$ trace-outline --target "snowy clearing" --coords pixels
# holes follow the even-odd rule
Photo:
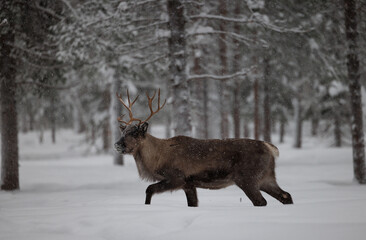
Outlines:
[[[292,194],[295,205],[283,205],[264,193],[269,204],[265,207],[254,207],[241,190],[235,187],[212,191],[199,189],[198,194],[200,203],[198,208],[188,208],[183,190],[154,196],[150,206],[144,205],[145,191],[148,183],[139,180],[133,158],[127,157],[125,167],[113,166],[112,157],[105,155],[82,156],[70,145],[77,145],[78,138],[74,138],[70,132],[61,132],[58,139],[60,143],[52,148],[52,144],[46,143],[43,146],[35,143],[33,133],[21,137],[21,160],[20,174],[21,190],[14,193],[0,192],[0,239],[6,240],[17,239],[89,239],[244,239],[363,239],[366,233],[366,187],[352,182],[351,148],[330,148],[307,139],[303,150],[294,150],[289,143],[279,146],[280,152],[276,171],[278,180],[281,187]],[[63,150],[68,152],[63,158]]]

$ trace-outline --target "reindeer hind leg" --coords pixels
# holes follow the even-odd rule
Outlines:
[[[293,204],[293,201],[291,195],[287,192],[283,190],[280,188],[275,180],[267,182],[265,182],[261,184],[260,190],[265,192],[279,201],[284,204]]]
[[[198,205],[198,201],[196,188],[194,186],[186,185],[183,188],[184,191],[186,195],[187,199],[187,203],[189,207],[197,207]]]
[[[260,192],[259,188],[256,187],[256,184],[251,183],[253,184],[246,182],[248,181],[238,181],[240,182],[236,182],[236,185],[244,191],[244,192],[247,196],[252,202],[254,206],[266,206],[267,204],[267,202]]]

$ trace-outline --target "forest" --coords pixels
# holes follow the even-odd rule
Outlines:
[[[321,168],[323,159],[330,169],[341,162],[352,188],[348,194],[365,192],[366,175],[363,122],[365,118],[366,56],[366,0],[305,1],[287,0],[87,0],[0,0],[0,38],[1,180],[0,213],[7,206],[11,209],[29,204],[17,199],[11,204],[11,196],[30,191],[47,191],[48,187],[43,185],[52,180],[51,175],[34,185],[45,161],[50,163],[45,170],[53,173],[58,167],[51,165],[56,162],[67,169],[81,165],[88,169],[95,165],[112,172],[110,178],[105,177],[105,185],[122,171],[126,176],[118,181],[129,183],[127,176],[137,175],[129,163],[134,160],[115,151],[114,144],[121,136],[118,118],[128,121],[128,113],[116,96],[127,102],[127,95],[134,99],[139,95],[134,106],[134,115],[144,120],[149,114],[147,98],[158,92],[162,103],[167,99],[164,108],[150,120],[149,132],[165,139],[180,135],[203,139],[249,138],[273,143],[280,148],[279,172],[285,175],[285,185],[295,188],[296,175],[286,175],[292,164],[298,164],[294,172],[300,172],[311,164],[303,183],[309,180],[313,169],[320,178],[326,169]],[[74,172],[83,184],[77,187],[90,194],[94,181],[86,173]],[[58,189],[71,174],[60,177],[55,171],[57,182],[49,186]],[[198,215],[210,220],[211,206]],[[160,206],[155,212],[163,211],[170,220],[175,215]],[[182,234],[177,238],[206,236],[199,230],[197,235]],[[7,239],[23,239],[27,235],[12,235],[9,231]],[[359,235],[333,234],[329,238],[334,239]],[[146,224],[150,227],[159,215],[155,213]],[[364,220],[355,220],[361,229],[366,224]],[[129,239],[140,239],[146,237],[140,233],[139,237],[127,235]],[[364,209],[359,215],[351,215],[359,219],[366,216]],[[158,238],[159,230],[150,230],[154,237]],[[101,164],[111,158],[111,167]],[[71,162],[75,150],[77,157],[73,166]],[[38,205],[49,204],[53,196]],[[224,196],[218,203],[229,204]],[[143,208],[133,208],[142,216]],[[9,200],[9,205],[2,206],[1,201]],[[366,200],[365,194],[354,198]],[[68,222],[66,217],[54,221]],[[204,192],[203,201],[211,196]],[[228,210],[236,216],[235,207]],[[59,190],[62,199],[64,190],[62,186]],[[139,189],[137,179],[132,185]],[[353,233],[366,234],[362,229]],[[345,175],[337,175],[343,182]],[[307,207],[299,213],[311,211]],[[156,100],[152,103],[155,109],[158,104]],[[99,175],[94,168],[89,172]],[[179,225],[191,218],[178,221]],[[107,235],[107,240],[118,237]],[[311,187],[300,182],[298,186]],[[134,195],[127,202],[136,200]],[[128,186],[123,193],[128,195]],[[32,239],[39,239],[35,233]],[[334,158],[334,166],[329,158]],[[53,234],[60,229],[52,229]],[[164,235],[167,240],[172,235]]]

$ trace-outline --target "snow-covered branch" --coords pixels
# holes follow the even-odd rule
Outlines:
[[[195,5],[200,7],[204,6],[204,3],[202,2],[190,0],[184,0],[183,3],[184,4],[190,4]]]
[[[277,26],[272,24],[261,21],[257,21],[260,25],[267,29],[277,32],[282,33],[306,33],[314,30],[314,28],[307,29],[293,28],[289,28]]]
[[[130,7],[127,2],[121,1],[121,2],[118,7],[118,9],[122,10],[123,11],[127,11],[132,8],[140,7],[150,3],[155,3],[161,1],[159,0],[146,0],[142,1],[134,1],[133,4],[132,3]]]
[[[288,32],[295,33],[305,33],[314,30],[313,28],[308,29],[294,28],[281,27],[264,21],[255,17],[251,16],[250,18],[234,18],[226,17],[215,15],[210,15],[203,14],[199,15],[193,15],[188,17],[191,19],[203,19],[216,20],[234,23],[238,23],[249,24],[254,23],[258,24],[267,29],[283,33],[290,33]]]
[[[29,80],[27,81],[22,81],[16,82],[16,84],[21,85],[26,85],[26,84],[39,86],[39,87],[47,89],[63,90],[67,90],[75,87],[80,84],[80,82],[76,82],[69,85],[63,86],[58,86],[47,84],[36,82]]]
[[[163,54],[163,55],[158,56],[150,60],[144,61],[145,62],[141,62],[137,65],[147,65],[161,60],[166,58],[167,56],[167,54]]]
[[[126,21],[118,25],[119,27],[123,27],[135,24],[136,23],[147,22],[151,22],[149,23],[153,22],[162,20],[159,18],[158,18],[136,18],[138,19],[129,20],[131,21]]]
[[[227,75],[221,75],[223,76],[208,74],[196,75],[192,75],[188,76],[188,79],[189,81],[194,80],[200,80],[210,78],[208,79],[219,80],[226,80],[241,76],[245,76],[246,75],[254,69],[256,67],[252,67],[246,70],[242,71]]]
[[[59,0],[61,1],[70,9],[73,15],[76,19],[79,19],[78,15],[76,11],[72,6],[68,0]]]
[[[60,64],[46,65],[43,64],[43,65],[36,64],[28,61],[28,60],[24,58],[20,58],[20,60],[29,65],[36,68],[41,69],[58,69],[63,68],[69,66],[68,64],[64,63]]]
[[[121,32],[122,34],[131,32],[140,30],[144,29],[148,29],[154,27],[167,24],[169,22],[167,21],[161,21],[153,23],[146,25],[144,25],[129,29],[125,31]]]
[[[39,5],[39,3],[37,3],[35,4],[35,8],[36,8],[41,11],[44,12],[49,15],[59,20],[65,19],[64,18],[64,17],[56,13],[52,10],[47,8],[45,8]]]
[[[242,19],[236,18],[225,17],[216,15],[200,14],[201,15],[195,15],[189,16],[188,15],[189,19],[201,19],[218,20],[228,22],[239,23],[243,23],[247,24],[250,23],[254,23],[253,19],[243,18]]]
[[[342,74],[338,73],[337,72],[333,66],[333,64],[329,63],[329,62],[326,55],[325,55],[320,51],[315,51],[319,56],[320,58],[327,67],[328,70],[330,71],[334,78],[335,78],[340,82],[342,82],[342,80],[339,76]]]
[[[245,37],[245,36],[235,33],[226,31],[210,30],[208,31],[202,31],[190,33],[187,34],[187,37],[195,36],[200,35],[208,35],[213,34],[211,35],[220,34],[224,34],[230,37],[246,44],[251,43],[255,43],[259,41],[257,39],[257,41],[253,39]],[[269,45],[263,40],[260,41],[266,46]]]
[[[34,56],[36,56],[42,59],[52,60],[56,60],[56,58],[54,56],[50,55],[46,56],[39,52],[36,52],[29,49],[26,49],[20,46],[13,44],[11,44],[7,42],[5,42],[5,44],[10,46],[14,48],[22,51],[26,53],[30,54]]]
[[[140,6],[151,3],[158,2],[161,0],[145,0],[143,1],[138,1],[134,3],[134,6]]]
[[[6,18],[4,19],[0,22],[0,26],[2,26],[8,24],[8,22]]]
[[[155,46],[166,41],[167,37],[161,37],[159,38],[150,40],[148,41],[152,43],[146,44],[145,45],[135,48],[129,49],[123,52],[118,53],[123,55],[139,51],[143,50],[147,48]],[[137,44],[127,44],[119,47],[119,49],[122,49],[127,46],[134,47],[132,46]]]
[[[86,24],[85,23],[84,28],[86,28],[99,23],[110,20],[111,19],[116,16],[114,15],[113,15],[100,19],[94,21]]]

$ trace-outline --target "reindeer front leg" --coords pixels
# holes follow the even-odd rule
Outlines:
[[[166,179],[154,184],[148,186],[148,187],[146,190],[146,195],[145,204],[151,204],[151,200],[152,196],[156,193],[161,193],[166,191],[170,191],[180,189],[184,184],[185,183],[183,179]]]

